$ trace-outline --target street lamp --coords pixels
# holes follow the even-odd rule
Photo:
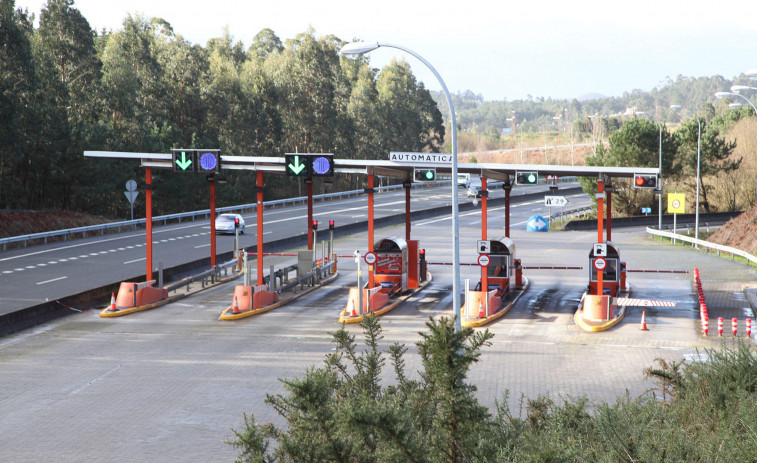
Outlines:
[[[458,208],[457,173],[457,147],[456,118],[453,101],[445,83],[434,67],[426,60],[415,52],[399,45],[374,42],[351,42],[341,48],[340,52],[343,56],[353,59],[370,52],[380,47],[396,48],[412,55],[428,67],[438,80],[446,96],[450,111],[452,139],[451,138],[452,158],[452,227],[453,249],[453,308],[455,316],[455,331],[461,331],[460,294],[459,290],[460,272],[459,244]]]
[[[662,230],[662,169],[661,165],[662,151],[662,127],[660,122],[658,118],[653,114],[640,111],[635,114],[648,116],[653,117],[659,128],[659,158],[658,165],[660,182],[659,186],[658,207],[658,230]]]
[[[736,92],[743,90],[757,90],[757,88],[748,87],[748,86],[737,85],[731,87],[731,92],[716,92],[715,96],[719,99],[730,97],[738,97],[742,99],[748,103],[752,107],[757,117],[757,107],[749,99],[742,95]],[[755,213],[757,214],[757,188],[756,193]],[[730,107],[734,107],[734,103],[728,106]],[[756,74],[757,74],[757,70],[753,70]],[[742,103],[737,105],[742,107]],[[756,184],[757,186],[757,179]]]
[[[699,209],[700,187],[700,164],[701,142],[701,121],[697,113],[686,107],[678,105],[671,105],[670,108],[676,110],[685,109],[693,113],[698,122],[698,131],[697,154],[696,191],[695,225],[695,239],[698,239],[699,223]]]

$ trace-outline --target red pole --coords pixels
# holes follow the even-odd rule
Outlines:
[[[481,232],[482,240],[487,240],[488,217],[487,216],[487,201],[488,197],[485,193],[487,190],[487,178],[481,176],[481,192],[483,193],[481,199],[481,215],[482,213]],[[481,267],[481,290],[484,292],[488,292],[488,276],[487,267]]]
[[[411,216],[410,197],[411,199],[410,190],[410,184],[409,181],[405,189],[405,229],[406,241],[410,241],[411,237]]]
[[[306,180],[307,184],[307,198],[308,220],[307,226],[308,240],[308,250],[313,250],[313,232],[312,228],[313,216],[313,193],[312,178],[309,178]]]
[[[607,190],[606,194],[607,198],[607,216],[606,220],[607,224],[607,231],[606,233],[607,237],[607,241],[611,241],[611,226],[612,208],[612,204],[611,200],[612,196],[612,192]]]
[[[603,205],[604,182],[600,179],[598,183],[597,207],[598,215],[597,225],[598,237],[598,243],[603,243],[603,214],[604,216]],[[597,270],[597,295],[603,295],[603,270]]]
[[[368,174],[368,184],[367,189],[369,190],[368,195],[368,248],[370,252],[374,251],[374,195],[373,191],[374,183],[374,174]],[[369,275],[368,288],[371,289],[374,287],[374,273],[373,266],[369,266]]]
[[[152,259],[153,255],[152,224],[152,176],[150,167],[145,167],[146,186],[147,184],[146,193],[146,281],[152,280]]]
[[[263,192],[263,172],[258,170],[256,174],[257,198],[256,212],[257,224],[257,285],[260,286],[264,284],[263,271]],[[312,227],[308,227],[309,231]]]
[[[215,192],[215,180],[214,176],[211,176],[210,182],[210,231],[211,229],[210,244],[211,247],[210,252],[210,263],[211,267],[216,267],[216,239],[215,216],[215,207],[216,203]]]

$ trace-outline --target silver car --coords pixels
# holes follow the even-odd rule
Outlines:
[[[240,214],[230,213],[225,213],[218,216],[215,221],[215,226],[216,232],[221,233],[226,233],[235,234],[235,219],[239,219],[239,233],[244,235],[245,223],[243,218]]]

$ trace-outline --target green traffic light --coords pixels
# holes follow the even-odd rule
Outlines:
[[[430,170],[425,173],[426,179],[431,180],[433,180],[434,176],[434,173]]]
[[[536,178],[535,174],[531,173],[532,174],[529,174],[527,179],[529,183],[534,183],[536,182]]]

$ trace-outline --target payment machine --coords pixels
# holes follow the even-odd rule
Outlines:
[[[379,241],[374,245],[374,251],[376,255],[376,259],[374,277],[376,284],[381,286],[381,292],[391,295],[404,293],[408,288],[408,243],[403,239],[395,237],[393,238],[386,238]]]
[[[604,295],[617,296],[619,291],[625,288],[621,288],[621,263],[619,260],[619,254],[616,246],[613,242],[606,241],[606,256],[596,256],[594,247],[589,254],[590,281],[589,284],[589,294],[597,294],[597,285],[598,287],[597,274],[598,271],[595,264],[596,257],[602,257],[606,263],[603,272],[603,291]]]
[[[510,283],[514,275],[512,275],[514,269],[515,247],[513,240],[507,237],[502,237],[497,240],[490,241],[491,247],[489,254],[490,262],[487,268],[488,290],[498,289],[500,291],[499,296],[504,296],[510,291],[511,287]]]

